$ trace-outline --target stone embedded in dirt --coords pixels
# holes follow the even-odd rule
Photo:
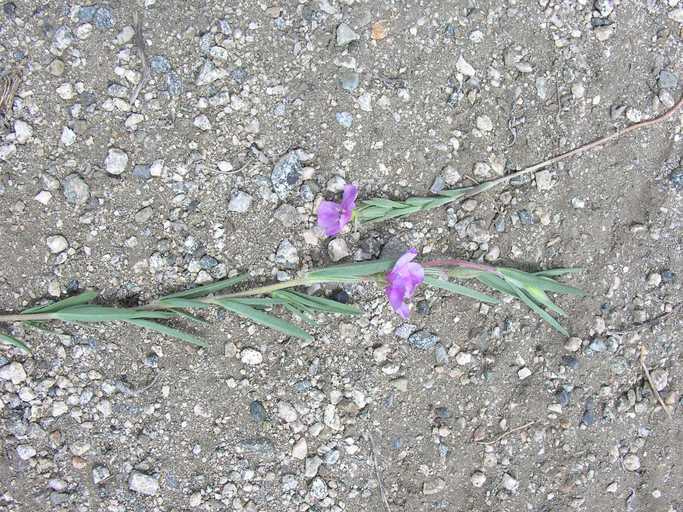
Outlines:
[[[194,118],[193,124],[202,131],[207,131],[211,130],[212,126],[210,121],[206,115],[202,114]]]
[[[627,454],[623,460],[623,464],[625,469],[633,472],[639,470],[641,466],[640,460],[638,456],[634,454]]]
[[[486,481],[486,475],[480,471],[475,471],[471,476],[471,482],[473,486],[477,488],[481,488],[484,484]]]
[[[476,70],[466,61],[461,54],[456,62],[456,70],[464,75],[472,77],[476,75]]]
[[[502,486],[509,492],[513,493],[517,491],[519,487],[519,481],[513,477],[508,473],[504,473],[502,480]]]
[[[148,206],[137,211],[134,217],[135,223],[139,225],[143,225],[149,221],[153,215],[154,211],[152,207]]]
[[[82,177],[77,174],[70,174],[62,181],[63,193],[67,202],[74,205],[84,205],[90,198],[90,189],[89,187]]]
[[[108,467],[101,465],[93,467],[92,472],[93,484],[98,485],[107,480],[111,475],[110,471],[109,471]]]
[[[654,273],[650,273],[647,277],[647,284],[650,288],[654,288],[659,286],[662,282],[662,278],[661,274],[657,272],[652,272]]]
[[[287,423],[291,423],[295,422],[298,418],[298,414],[294,408],[290,403],[282,401],[278,405],[278,417]]]
[[[325,481],[319,477],[315,477],[311,483],[310,488],[310,493],[313,498],[320,501],[327,497],[329,492],[328,487]]]
[[[471,353],[467,352],[462,352],[462,351],[457,353],[455,357],[457,364],[462,366],[469,365],[472,361],[472,357]]]
[[[317,456],[310,457],[306,459],[305,464],[304,474],[305,478],[310,479],[315,477],[318,473],[320,467],[323,461]]]
[[[0,367],[0,380],[9,381],[16,385],[26,380],[27,375],[22,364],[15,361]]]
[[[23,444],[17,446],[16,450],[18,455],[20,459],[25,461],[30,459],[34,457],[37,453],[34,447],[30,445]]]
[[[426,480],[423,484],[422,491],[424,495],[433,495],[438,493],[444,490],[445,486],[445,481],[440,478],[433,478]]]
[[[290,151],[279,160],[274,167],[271,176],[271,180],[273,188],[278,197],[282,200],[286,199],[289,194],[299,186],[302,173],[302,166],[297,151]]]
[[[439,342],[439,338],[435,335],[427,331],[422,330],[415,332],[408,337],[408,343],[412,346],[419,349],[424,350],[432,348]]]
[[[106,172],[112,175],[120,175],[126,170],[129,158],[126,152],[117,148],[110,148],[104,162]]]
[[[340,71],[337,79],[339,84],[341,88],[349,92],[355,91],[358,87],[360,83],[360,79],[358,73],[352,70],[345,69]]]
[[[60,235],[49,236],[46,240],[47,246],[51,253],[57,254],[66,250],[69,246],[68,242],[64,236]]]
[[[349,129],[352,127],[353,121],[353,117],[351,113],[343,111],[345,112],[337,112],[335,116],[337,123],[343,127]]]
[[[274,218],[282,224],[283,226],[290,227],[294,226],[300,222],[301,217],[297,210],[294,206],[286,204],[282,204],[274,213]]]
[[[261,352],[255,349],[251,348],[246,348],[241,351],[241,360],[244,364],[253,365],[257,365],[261,364],[263,360],[263,356]]]
[[[264,421],[267,417],[267,413],[261,401],[255,400],[250,403],[250,414],[254,421],[260,423]]]
[[[15,140],[17,144],[25,144],[32,138],[33,134],[33,128],[26,121],[20,120],[16,120],[14,123],[14,130]]]
[[[446,184],[450,186],[456,185],[462,179],[462,175],[454,165],[449,164],[441,170],[444,177]]]
[[[151,496],[156,495],[159,490],[159,483],[157,479],[152,476],[136,471],[132,471],[128,481],[129,489],[140,494]]]
[[[251,205],[253,199],[252,196],[242,191],[237,191],[231,198],[228,204],[228,210],[234,212],[239,213],[243,213],[247,211]]]
[[[307,443],[305,438],[301,438],[300,440],[296,442],[292,448],[292,457],[296,459],[303,460],[307,457],[308,452],[308,448]]]
[[[333,262],[337,262],[346,257],[350,256],[350,251],[346,242],[343,238],[336,238],[329,242],[328,247],[328,253],[330,257]]]
[[[489,132],[493,130],[493,123],[488,115],[477,116],[476,125],[478,129],[485,132]]]
[[[280,241],[275,257],[275,264],[279,267],[287,269],[296,269],[299,263],[299,258],[297,248],[287,239]]]
[[[659,392],[663,391],[668,385],[668,372],[664,370],[660,369],[656,369],[651,372],[650,375],[653,384],[656,390]]]
[[[349,25],[345,23],[341,23],[337,28],[336,33],[336,42],[337,46],[342,47],[347,45],[354,41],[359,40],[360,38],[359,34],[354,31]]]
[[[532,375],[532,371],[527,367],[524,367],[519,369],[517,373],[520,380],[524,380],[530,376]]]
[[[580,338],[576,337],[571,337],[566,341],[564,345],[564,349],[570,352],[574,352],[578,351],[581,347],[582,345],[582,341]]]

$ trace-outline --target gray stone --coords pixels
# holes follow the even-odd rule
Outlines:
[[[358,87],[360,83],[360,79],[358,73],[354,71],[350,70],[341,70],[338,76],[338,82],[341,88],[349,92],[355,91]]]
[[[294,190],[297,188],[300,183],[302,172],[302,167],[301,162],[296,151],[290,151],[279,160],[274,167],[271,176],[271,180],[273,188],[278,197],[283,200]]]
[[[27,445],[18,445],[16,449],[18,457],[22,460],[28,460],[34,457],[37,453],[34,447]]]
[[[353,122],[353,118],[351,113],[347,112],[338,112],[335,117],[338,124],[348,129],[352,127]]]
[[[415,332],[408,337],[408,343],[412,346],[419,349],[424,350],[432,348],[439,342],[439,338],[435,335],[427,331],[422,330]]]
[[[275,219],[285,226],[288,227],[292,227],[300,222],[300,215],[295,207],[287,204],[282,204],[274,213]]]
[[[504,473],[502,481],[502,486],[508,491],[512,493],[516,492],[519,487],[519,481],[507,473]]]
[[[272,457],[274,454],[274,448],[273,444],[269,439],[261,437],[262,438],[250,438],[240,441],[237,446],[238,452],[248,455],[252,455],[264,457]]]
[[[305,463],[305,467],[304,474],[305,478],[310,479],[316,477],[319,469],[323,461],[318,456],[314,456],[306,459]]]
[[[104,162],[106,172],[112,175],[120,175],[126,170],[129,158],[126,152],[117,148],[110,148]]]
[[[250,403],[250,414],[254,421],[260,423],[264,421],[267,417],[267,413],[261,401],[255,400]]]
[[[216,68],[214,64],[209,60],[205,60],[203,65],[197,77],[196,82],[196,86],[202,86],[210,84],[224,77],[224,72],[221,70]]]
[[[148,206],[137,211],[135,215],[134,219],[137,224],[142,225],[146,223],[150,220],[153,215],[154,211],[152,207]]]
[[[90,189],[86,182],[77,174],[70,174],[62,181],[63,193],[67,202],[67,203],[75,205],[83,205],[87,203],[90,198]]]
[[[279,244],[275,257],[275,264],[279,267],[287,269],[296,269],[299,263],[299,258],[297,249],[287,238]]]
[[[322,500],[326,498],[328,494],[328,488],[326,483],[321,477],[315,477],[310,486],[310,495],[317,500]]]
[[[253,348],[246,348],[241,351],[240,356],[242,363],[253,366],[261,364],[263,361],[263,357],[262,353],[258,350]]]
[[[641,466],[639,457],[634,454],[627,454],[623,460],[623,465],[625,469],[629,471],[634,472],[639,470]]]
[[[159,490],[159,484],[157,479],[152,476],[136,471],[132,471],[128,481],[129,489],[140,494],[152,496],[157,494]]]
[[[405,323],[396,328],[394,332],[394,335],[402,339],[407,339],[417,330],[417,326],[413,324]]]
[[[437,175],[434,180],[431,187],[430,188],[430,192],[433,194],[438,194],[444,190],[446,182],[443,176],[439,175]]]
[[[430,478],[423,483],[422,491],[424,495],[432,495],[437,494],[444,490],[445,486],[445,481],[440,478]]]
[[[166,76],[166,85],[168,92],[171,96],[180,96],[183,91],[183,85],[182,80],[177,73],[173,72],[169,72]]]
[[[347,45],[354,41],[359,40],[360,38],[359,34],[354,31],[349,25],[345,23],[341,23],[337,28],[336,33],[336,42],[337,46],[342,47]]]
[[[93,481],[95,485],[99,485],[101,483],[106,481],[111,475],[110,471],[107,467],[102,465],[99,465],[92,468],[92,475]]]
[[[153,72],[158,73],[166,73],[170,71],[171,67],[170,63],[166,57],[162,55],[154,55],[150,60],[150,66]]]
[[[667,387],[668,383],[668,372],[664,370],[660,369],[655,369],[657,370],[652,371],[650,376],[653,383],[657,391],[661,392]]]
[[[481,488],[484,484],[486,481],[486,475],[480,471],[475,471],[471,476],[471,482],[473,486],[477,488]]]
[[[350,251],[346,242],[343,238],[336,238],[329,242],[328,247],[328,253],[332,261],[336,262],[350,255]]]
[[[252,196],[242,191],[237,191],[231,198],[228,204],[228,210],[233,212],[242,213],[247,212],[252,202]]]
[[[64,236],[60,235],[55,235],[47,237],[46,241],[48,248],[52,254],[57,254],[66,250],[69,246],[68,242]]]
[[[55,31],[52,46],[59,50],[64,50],[73,43],[74,39],[74,35],[72,31],[69,27],[65,26],[61,26]]]
[[[15,361],[1,367],[0,368],[0,380],[9,381],[16,385],[20,383],[25,381],[27,376],[22,364]]]
[[[26,122],[22,120],[16,120],[14,123],[14,129],[15,139],[16,143],[21,144],[25,144],[32,138],[33,134],[33,128]]]
[[[114,22],[112,10],[107,6],[100,6],[95,13],[93,18],[95,26],[99,29],[108,29],[114,27]]]

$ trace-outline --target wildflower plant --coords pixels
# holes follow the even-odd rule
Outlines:
[[[363,312],[358,307],[306,292],[305,288],[316,284],[373,283],[383,287],[390,304],[403,319],[410,315],[409,301],[421,285],[491,304],[500,304],[498,298],[452,280],[475,281],[489,289],[520,300],[558,332],[568,336],[567,331],[552,314],[564,316],[565,312],[551,301],[549,293],[583,296],[582,290],[559,282],[553,278],[576,271],[573,269],[559,269],[530,273],[503,267],[497,267],[455,259],[447,259],[416,262],[417,251],[413,248],[396,260],[386,259],[335,266],[309,271],[292,280],[268,285],[240,289],[249,276],[245,274],[163,296],[149,304],[127,308],[96,304],[97,292],[87,291],[63,300],[29,308],[17,314],[0,315],[0,323],[20,323],[29,328],[46,329],[48,323],[57,321],[78,324],[122,322],[157,332],[200,347],[208,345],[203,339],[177,324],[182,321],[202,324],[207,322],[196,313],[209,308],[219,308],[260,325],[274,329],[288,336],[311,341],[313,337],[297,323],[283,317],[285,312],[307,324],[316,325],[316,316],[320,314],[359,315]],[[0,333],[0,342],[29,351],[24,342],[8,334]]]

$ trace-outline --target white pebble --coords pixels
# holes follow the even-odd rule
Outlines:
[[[48,237],[46,241],[49,249],[52,254],[57,254],[66,250],[69,246],[68,242],[64,236],[58,235],[54,235]]]
[[[245,364],[252,365],[252,366],[261,364],[263,361],[263,356],[261,352],[255,349],[251,348],[246,348],[241,351],[241,361]]]

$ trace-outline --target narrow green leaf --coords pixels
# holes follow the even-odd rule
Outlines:
[[[159,304],[173,308],[200,309],[206,309],[210,307],[210,305],[206,303],[197,300],[193,300],[184,298],[165,298],[158,300]]]
[[[98,291],[86,291],[77,295],[52,303],[40,306],[36,306],[25,310],[21,313],[39,313],[37,312],[45,313],[57,311],[69,307],[88,303],[98,296]]]
[[[79,305],[60,310],[55,312],[49,313],[52,318],[63,321],[86,322],[99,322],[148,318],[163,319],[176,317],[174,312],[160,311],[150,311],[133,309],[119,308],[95,305]]]
[[[580,272],[584,269],[580,268],[559,268],[555,269],[551,269],[535,272],[534,275],[541,277],[555,277],[567,274]]]
[[[364,200],[360,202],[360,206],[363,207],[367,205],[381,208],[386,209],[396,209],[404,208],[406,205],[402,202],[381,198],[373,198],[375,199]]]
[[[440,191],[439,195],[445,196],[450,198],[455,199],[463,196],[474,191],[475,187],[462,187],[464,188],[459,188]]]
[[[502,273],[506,280],[513,283],[520,288],[535,287],[545,291],[549,291],[557,293],[564,293],[579,296],[586,296],[585,292],[577,288],[557,282],[550,278],[546,277],[538,277],[534,275],[514,269],[506,268],[497,269]]]
[[[255,307],[268,307],[276,305],[281,305],[286,303],[286,301],[278,299],[270,298],[231,298],[229,299],[221,299],[223,300],[227,300],[232,302],[236,302],[242,304]]]
[[[201,297],[232,287],[248,279],[249,275],[247,274],[243,274],[231,278],[200,286],[161,297],[162,300],[173,298],[184,298],[189,299]]]
[[[517,296],[516,289],[506,282],[501,278],[493,274],[489,273],[483,273],[476,277],[480,282],[499,292],[515,297]]]
[[[306,306],[314,310],[322,312],[343,314],[350,315],[357,315],[361,314],[360,310],[350,305],[340,303],[336,301],[321,297],[313,296],[293,291],[278,291],[273,293],[273,297],[279,298],[291,304],[296,303]]]
[[[180,317],[187,320],[209,326],[210,322],[209,322],[195,315],[191,314],[179,309],[172,309],[172,311]]]
[[[133,319],[131,320],[126,320],[126,322],[146,329],[156,331],[163,334],[203,348],[208,346],[206,342],[200,338],[181,330],[170,327],[169,326],[152,321],[140,319]]]
[[[20,349],[28,353],[32,352],[31,351],[26,344],[20,340],[14,337],[7,335],[3,333],[0,333],[0,342],[4,344],[12,346]]]
[[[313,282],[320,281],[355,282],[362,278],[388,271],[394,264],[396,260],[389,259],[352,264],[333,266],[311,272],[307,275]]]
[[[552,327],[557,331],[565,336],[569,336],[568,331],[553,317],[546,311],[538,305],[530,298],[526,294],[522,289],[517,290],[517,295],[523,302]]]
[[[531,299],[544,306],[548,309],[562,316],[567,316],[563,309],[553,303],[550,299],[545,292],[537,288],[526,288],[525,290],[527,294]]]
[[[307,332],[295,325],[280,318],[268,314],[244,304],[237,303],[230,300],[216,300],[216,303],[228,310],[246,318],[256,323],[275,329],[288,335],[301,338],[308,341],[314,340]]]
[[[430,276],[425,276],[425,284],[432,287],[442,289],[457,294],[461,295],[483,302],[493,304],[500,304],[499,300],[491,296],[482,293],[470,288],[443,280]]]
[[[285,304],[284,308],[297,318],[310,325],[314,327],[318,327],[318,323],[313,319],[312,313],[302,309],[298,309],[294,306],[290,304]]]

